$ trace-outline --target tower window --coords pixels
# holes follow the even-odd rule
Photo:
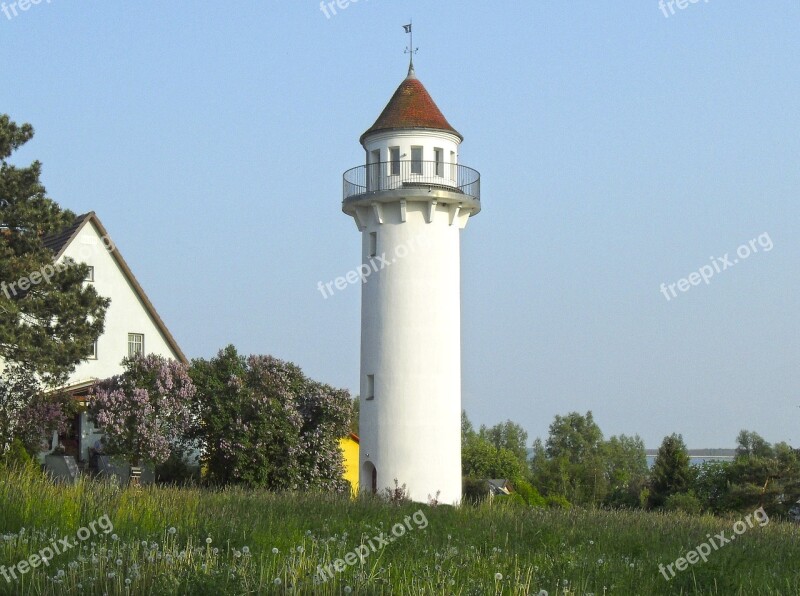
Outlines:
[[[441,148],[434,148],[435,174],[435,175],[440,177],[444,175],[444,150]]]
[[[377,253],[377,232],[370,232],[369,237],[369,257],[375,257]]]
[[[367,400],[374,400],[375,396],[375,390],[374,375],[367,375],[366,399]]]
[[[420,146],[411,146],[411,174],[422,174],[422,168],[423,148]]]
[[[132,357],[136,355],[144,355],[144,334],[132,333],[128,333],[128,356]]]
[[[373,190],[377,189],[379,185],[380,167],[380,150],[373,150],[370,154],[370,162],[368,168],[367,190]]]
[[[400,147],[389,147],[390,175],[400,175]]]
[[[89,282],[93,282],[95,281],[94,274],[94,267],[92,266],[88,266],[88,270],[87,275],[85,279],[85,281]]]

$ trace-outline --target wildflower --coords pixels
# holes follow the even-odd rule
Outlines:
[[[63,569],[59,569],[57,572],[57,577],[60,578],[65,576],[65,572]]]
[[[119,539],[118,535],[113,533],[111,537],[112,541],[118,541]]]
[[[594,541],[592,540],[590,540],[589,543],[590,545],[594,545]]]
[[[117,559],[115,562],[117,566],[121,566],[123,563],[122,559]]]
[[[219,548],[217,548],[215,547],[212,551],[213,554],[216,555],[219,553]]]
[[[107,575],[108,579],[112,579],[116,576],[115,572],[109,572]]]
[[[172,556],[168,554],[165,558],[165,562],[168,564],[171,564],[173,560]]]
[[[128,586],[132,583],[132,580],[130,578],[126,578],[125,581],[125,585]]]
[[[297,550],[298,553],[302,553],[304,552],[304,548],[302,546],[298,546],[296,550]]]
[[[543,590],[540,590],[537,596],[549,596],[548,592],[546,590],[542,589]]]
[[[345,592],[343,593],[349,594],[352,592],[352,588],[349,586],[345,586],[343,591]]]
[[[503,575],[499,572],[494,575],[496,581],[500,581],[503,579]]]
[[[170,527],[168,531],[170,535],[175,535],[177,531],[175,527]]]
[[[274,554],[278,554],[279,553],[279,549],[275,547],[272,549],[272,553]]]
[[[145,540],[146,541],[142,541],[141,544],[142,547],[145,548],[148,546],[148,542]]]
[[[240,551],[236,550],[234,550],[233,554],[234,558],[238,559],[239,558],[242,556]]]
[[[274,585],[279,586],[283,583],[282,582],[280,578],[275,578],[274,582]]]
[[[602,565],[604,561],[603,560],[601,557],[600,559],[598,559],[597,563],[598,565]]]
[[[250,551],[249,547],[247,546],[243,546],[242,548],[242,552],[244,555],[248,555]],[[278,551],[275,548],[273,552]]]
[[[209,544],[213,543],[212,542],[212,538],[211,537],[207,537],[206,539],[206,543]]]

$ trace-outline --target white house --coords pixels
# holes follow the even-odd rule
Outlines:
[[[84,402],[91,386],[97,381],[123,372],[121,362],[124,357],[136,354],[156,354],[186,363],[187,359],[128,266],[119,250],[94,212],[90,212],[77,218],[72,226],[59,234],[45,239],[45,246],[53,251],[56,264],[68,258],[87,264],[91,270],[86,282],[94,285],[98,294],[111,300],[106,313],[104,333],[96,342],[91,356],[76,367],[65,388],[68,392]],[[65,445],[79,461],[88,461],[89,449],[102,435],[84,413],[75,419],[69,436],[64,438]]]
[[[462,137],[448,122],[414,72],[413,66],[374,124],[361,137],[366,163],[344,173],[343,211],[353,218],[362,236],[362,260],[365,280],[362,286],[361,332],[360,490],[380,491],[393,485],[395,479],[406,486],[411,499],[422,502],[432,499],[451,504],[461,500],[460,231],[480,209],[480,175],[459,163],[458,152]]]

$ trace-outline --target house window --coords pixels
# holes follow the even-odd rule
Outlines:
[[[375,390],[374,375],[367,375],[366,399],[367,400],[374,400],[375,396]]]
[[[377,253],[377,232],[370,232],[369,237],[369,257],[375,257]]]
[[[400,175],[400,147],[389,147],[390,165],[390,175]]]
[[[444,175],[444,150],[441,148],[434,148],[435,171],[435,175],[440,177]]]
[[[95,340],[92,345],[91,352],[87,358],[87,360],[97,360],[98,358],[97,353],[98,355],[97,347],[98,349],[98,344],[97,340]]]
[[[93,282],[95,281],[94,274],[94,267],[92,266],[88,266],[88,272],[85,281],[89,282]]]
[[[423,148],[420,146],[411,146],[411,174],[422,174],[422,166]]]
[[[144,335],[136,333],[128,333],[128,356],[131,357],[137,355],[144,355]]]
[[[457,168],[456,163],[456,153],[453,151],[450,152],[451,174],[451,178],[454,182],[456,179]]]

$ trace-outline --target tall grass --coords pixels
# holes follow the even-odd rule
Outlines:
[[[440,594],[444,595],[525,594],[574,595],[595,594],[698,594],[733,595],[800,594],[800,530],[797,525],[772,521],[762,528],[757,525],[710,555],[706,563],[699,562],[667,582],[658,570],[659,563],[668,564],[721,530],[730,536],[733,520],[647,512],[525,509],[487,505],[471,507],[390,506],[376,499],[351,500],[327,495],[279,494],[230,488],[219,490],[159,487],[121,489],[112,484],[81,479],[75,486],[55,485],[35,471],[0,471],[0,564],[9,567],[50,545],[52,540],[71,535],[107,514],[114,530],[97,534],[10,584],[0,575],[0,594],[322,594]],[[426,528],[408,521],[406,533],[325,581],[315,578],[318,566],[330,565],[356,548],[408,519],[421,509],[427,522]]]

